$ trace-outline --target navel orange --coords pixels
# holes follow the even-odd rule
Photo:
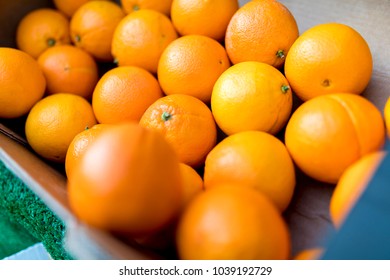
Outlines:
[[[189,35],[194,34],[207,36],[221,42],[224,40],[227,27],[234,13],[239,9],[238,0],[223,0],[203,1],[181,0],[173,0],[172,4],[171,13],[172,22],[177,30],[181,35]]]
[[[187,35],[177,39],[167,46],[160,58],[158,65],[158,79],[163,90],[167,95],[176,94],[187,94],[198,98],[204,102],[209,104],[214,84],[219,77],[230,65],[229,59],[223,46],[216,41],[208,37],[200,35]]]
[[[156,78],[146,70],[139,67],[131,66],[124,66],[112,69],[105,73],[98,82],[94,90],[92,98],[92,104],[97,120],[101,123],[115,123],[132,120],[138,122],[148,107],[158,99],[164,95]]]
[[[71,171],[78,167],[76,167],[81,158],[89,147],[97,137],[99,135],[106,129],[111,126],[104,124],[96,124],[95,126],[89,127],[84,130],[80,132],[74,137],[67,150],[65,161],[65,170],[67,177],[71,177]]]
[[[71,18],[70,25],[71,39],[74,44],[91,54],[96,59],[100,61],[112,61],[113,59],[111,52],[111,43],[115,29],[125,14],[120,6],[115,3],[107,1],[89,1],[80,7]]]
[[[88,99],[91,97],[95,86],[98,80],[98,68],[96,63],[92,56],[82,49],[69,45],[51,47],[41,54],[38,59],[38,62],[44,74],[47,81],[47,93],[52,94],[61,92],[70,93],[81,96]]]
[[[331,94],[316,97],[302,104],[292,115],[287,125],[285,135],[285,143],[293,159],[298,167],[309,176],[317,180],[333,184],[337,183],[344,170],[353,163],[366,154],[379,150],[385,142],[385,131],[383,118],[380,111],[369,101],[365,98],[361,96],[353,94]]]
[[[118,234],[135,237],[153,233],[165,226],[177,215],[181,199],[181,179],[178,159],[173,149],[158,132],[143,128],[135,123],[126,122],[119,124],[113,125],[98,136],[87,150],[72,173],[68,181],[68,193],[70,206],[74,214],[82,221],[88,225]]]
[[[129,14],[123,18],[115,30],[112,43],[112,55],[119,66],[137,66],[145,69],[153,73],[157,73],[158,62],[163,51],[167,46],[171,42],[178,37],[175,29],[169,18],[165,15],[154,10],[142,10]]]
[[[155,10],[164,14],[169,17],[171,12],[171,8],[172,0],[121,0],[121,4],[124,10],[127,14],[130,13],[135,12],[141,9],[148,9]]]
[[[190,204],[179,221],[176,239],[177,248],[180,259],[195,260],[207,259],[212,260],[223,259],[227,260],[272,259],[288,259],[290,252],[290,242],[289,231],[281,215],[272,202],[262,194],[252,189],[240,186],[223,185],[207,190],[196,197]]]
[[[67,151],[70,144],[75,136],[82,131],[95,125],[96,122],[91,105],[83,98],[74,94],[64,93],[59,93],[45,97],[35,104],[27,116],[25,127],[26,138],[29,144],[35,152],[44,158],[56,162],[64,163]]]
[[[207,154],[213,148],[216,143],[217,129],[211,111],[203,102],[196,98],[188,95],[178,94],[163,97],[154,102],[144,113],[139,122],[141,126],[158,131],[164,135],[167,140],[174,148],[179,157],[180,161],[193,167],[199,167],[203,164]]]
[[[17,49],[0,47],[0,114],[0,118],[13,118],[20,117],[28,113],[35,103],[39,101],[44,96],[46,85],[46,80],[38,64],[31,56],[24,52]]]
[[[22,18],[18,25],[16,33],[16,42],[18,48],[36,58],[48,48],[58,45],[67,45],[71,43],[69,21],[63,14],[56,10],[48,8],[40,8],[32,11]]]
[[[373,66],[373,61],[369,46],[363,37],[354,29],[344,24],[336,23],[325,23],[312,27],[301,35],[294,43],[287,56],[285,64],[285,74],[290,83],[295,94],[302,100],[307,100],[319,95],[342,92],[361,94],[368,84],[371,78]]]
[[[242,131],[249,130],[257,130],[275,134],[281,130],[286,124],[291,113],[292,107],[292,92],[286,79],[277,69],[267,64],[253,61],[248,62],[244,62],[234,65],[224,72],[218,79],[213,88],[211,99],[211,107],[215,120],[222,131],[229,135]]]
[[[289,204],[292,198],[295,186],[295,172],[293,162],[284,144],[277,138],[267,133],[258,131],[245,131],[227,137],[217,144],[209,153],[206,158],[204,172],[204,180],[205,190],[210,189],[221,184],[235,184],[239,186],[247,186],[265,194],[276,206],[281,212],[285,210]]]
[[[283,65],[290,48],[299,35],[298,27],[294,17],[290,11],[281,3],[275,0],[254,0],[248,2],[240,8],[233,16],[230,21],[226,31],[225,42],[226,49],[230,59],[234,64],[245,61],[257,61],[266,63],[279,68]]]

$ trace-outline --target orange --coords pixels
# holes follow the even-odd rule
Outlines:
[[[47,50],[39,56],[38,61],[42,69],[47,81],[47,90],[48,94],[63,92],[75,94],[89,99],[98,80],[98,70],[97,65],[92,56],[83,50],[74,46],[67,45],[53,47]]]
[[[105,124],[97,124],[90,128],[87,128],[79,133],[74,137],[67,150],[65,161],[65,170],[67,177],[70,177],[72,171],[76,166],[87,149],[99,135],[109,127],[111,127]]]
[[[338,181],[341,175],[346,168],[364,155],[379,150],[384,143],[385,137],[385,133],[384,122],[380,111],[369,101],[363,97],[353,94],[330,94],[316,97],[302,104],[292,115],[287,125],[285,133],[285,143],[293,159],[298,167],[309,176],[317,180],[334,184]]]
[[[151,249],[156,252],[160,254],[164,257],[172,258],[171,255],[175,253],[175,233],[177,225],[178,218],[184,210],[192,201],[198,195],[203,192],[203,181],[199,174],[190,166],[180,162],[180,170],[182,183],[181,186],[181,191],[182,195],[181,200],[181,206],[178,211],[176,218],[169,224],[163,228],[161,230],[150,235],[145,235],[135,240],[137,243],[146,248]]]
[[[74,214],[82,221],[89,225],[111,232],[133,236],[138,236],[155,232],[168,224],[177,213],[180,203],[181,178],[178,159],[173,149],[159,133],[141,127],[135,123],[128,122],[114,125],[100,134],[89,147],[68,180],[68,191],[70,206]]]
[[[252,259],[288,259],[290,252],[290,240],[288,228],[276,207],[262,194],[252,189],[238,186],[224,185],[206,191],[197,196],[187,208],[179,222],[176,240],[179,259],[203,260],[207,259],[214,260],[223,259],[227,260]]]
[[[141,67],[153,73],[157,73],[158,62],[163,51],[169,43],[176,39],[178,35],[169,18],[165,15],[159,12],[152,10],[141,10],[136,12],[129,14],[123,18],[115,30],[112,43],[112,53],[115,60],[119,66],[136,66]]]
[[[72,42],[78,47],[82,48],[89,53],[95,58],[100,61],[112,61],[113,59],[111,52],[111,46],[114,30],[124,16],[125,14],[120,6],[112,2],[104,1],[90,1],[80,7],[73,16],[70,23],[70,29]]]
[[[230,21],[226,31],[225,42],[226,49],[230,59],[234,64],[245,61],[257,61],[266,63],[279,68],[283,65],[290,48],[299,35],[297,24],[294,17],[288,9],[280,2],[273,0],[254,0],[247,3],[238,10],[233,16]]]
[[[180,163],[180,168],[182,180],[182,206],[181,210],[188,206],[192,200],[200,193],[203,191],[203,180],[201,176],[197,173],[197,171],[190,166],[186,164],[182,163]]]
[[[121,0],[121,3],[124,10],[127,14],[130,13],[137,11],[141,9],[148,9],[155,10],[164,14],[167,16],[170,16],[172,0]]]
[[[265,194],[277,207],[279,211],[284,211],[289,204],[292,198],[296,182],[295,173],[293,162],[284,144],[277,138],[267,133],[258,131],[245,131],[227,137],[217,144],[210,152],[207,156],[205,163],[204,174],[204,181],[205,189],[211,189],[218,185],[231,183],[240,186],[247,186]]]
[[[82,6],[84,4],[92,0],[53,0],[55,7],[64,14],[68,17],[71,18],[78,8]]]
[[[59,93],[44,98],[35,104],[27,116],[25,127],[26,138],[29,144],[36,153],[49,160],[57,162],[64,163],[68,147],[76,135],[87,128],[92,127],[96,122],[91,105],[82,97],[66,93]]]
[[[384,116],[386,127],[387,137],[389,137],[390,139],[390,98],[389,96],[385,104],[384,111]]]
[[[316,260],[320,258],[323,252],[323,248],[318,247],[314,248],[311,248],[303,250],[297,253],[293,259],[296,260]]]
[[[41,8],[33,11],[24,16],[18,25],[16,35],[16,42],[18,48],[36,58],[44,51],[52,46],[59,45],[70,44],[70,33],[69,20],[62,14],[60,12],[53,9],[45,8]]]
[[[376,152],[370,153],[362,157],[347,168],[343,173],[339,181],[334,190],[330,203],[330,214],[333,224],[338,228],[339,228],[366,188],[374,173],[386,154],[385,150]]]
[[[96,117],[100,123],[115,123],[127,120],[139,121],[143,114],[149,106],[159,98],[163,96],[161,89],[155,77],[147,71],[141,68],[133,66],[124,66],[115,68],[105,73],[98,82],[93,93],[92,104]]]
[[[37,62],[29,55],[19,50],[11,48],[0,47],[0,114],[0,118],[13,118],[20,117],[28,113],[35,103],[43,97],[46,85],[46,80]]]
[[[141,126],[158,131],[164,135],[167,140],[174,148],[179,157],[180,161],[193,167],[198,167],[202,165],[209,151],[213,148],[216,143],[216,138],[217,132],[215,123],[210,109],[202,102],[198,99],[188,95],[177,94],[163,97],[154,102],[144,113],[139,122]]]
[[[161,56],[158,66],[158,79],[164,92],[168,95],[175,94],[187,94],[198,98],[206,103],[210,102],[211,95],[214,84],[218,78],[230,65],[229,59],[223,46],[213,39],[200,35],[188,35],[179,38],[172,42],[164,51]]]
[[[227,27],[234,13],[239,9],[238,0],[223,0],[203,1],[181,0],[175,0],[172,2],[171,15],[172,21],[177,31],[182,35],[188,35],[193,34],[204,35],[219,41],[223,41]]]
[[[280,131],[286,124],[291,113],[292,107],[292,92],[286,79],[276,68],[264,63],[252,61],[253,62],[242,62],[231,67],[222,74],[214,85],[211,98],[211,106],[213,114],[218,125],[226,134],[230,135],[241,131],[250,130],[259,130],[274,134]]]
[[[291,85],[293,90],[300,99],[307,100],[319,95],[342,92],[361,94],[368,84],[372,75],[373,63],[372,57],[369,46],[362,36],[355,30],[349,26],[338,23],[326,23],[324,24],[316,25],[305,32],[295,41],[287,56],[285,64],[285,74]]]

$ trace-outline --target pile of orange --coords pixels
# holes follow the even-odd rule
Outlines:
[[[293,248],[289,228],[283,214],[291,205],[296,185],[296,169],[300,170],[312,179],[336,185],[329,213],[336,226],[340,225],[383,156],[382,148],[390,129],[390,100],[383,114],[373,103],[361,95],[371,79],[373,64],[369,46],[358,31],[342,23],[328,23],[317,25],[300,34],[293,14],[277,0],[253,0],[240,7],[237,0],[196,1],[192,0],[123,0],[120,5],[112,1],[67,0],[54,2],[56,9],[39,9],[26,15],[19,24],[16,36],[17,49],[0,48],[0,118],[26,117],[26,138],[32,149],[40,156],[48,160],[63,163],[68,181],[69,204],[73,212],[82,222],[131,240],[149,248],[174,251],[180,259],[293,259]],[[293,95],[303,103],[293,110]],[[366,179],[363,184],[354,177],[357,173]],[[315,258],[313,253],[295,259]]]

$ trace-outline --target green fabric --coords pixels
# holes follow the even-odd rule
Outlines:
[[[1,216],[8,222],[4,222],[4,228],[0,224],[0,245],[4,253],[13,251],[19,248],[16,244],[23,246],[28,245],[37,240],[42,242],[46,249],[53,259],[71,259],[70,255],[63,249],[62,243],[65,230],[65,226],[29,188],[18,178],[6,168],[4,164],[0,160],[0,210]],[[7,236],[13,236],[12,241],[7,239]]]
[[[4,209],[0,209],[0,259],[2,259],[18,252],[40,241],[34,237],[25,230],[20,224],[14,223],[10,221],[8,215]]]

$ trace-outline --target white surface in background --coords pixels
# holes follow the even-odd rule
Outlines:
[[[5,260],[51,260],[50,256],[44,247],[42,243],[38,243],[36,244],[31,246],[19,252],[4,259]]]

